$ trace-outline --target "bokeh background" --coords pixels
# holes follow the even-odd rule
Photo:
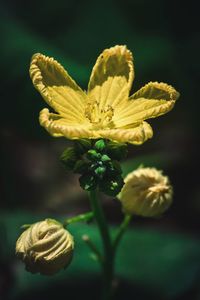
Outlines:
[[[136,77],[132,88],[135,91],[149,81],[161,81],[171,84],[180,92],[181,96],[174,109],[168,114],[150,122],[154,129],[154,138],[139,147],[131,146],[127,160],[123,164],[124,174],[142,164],[161,168],[169,176],[174,187],[174,204],[162,219],[150,219],[134,218],[118,252],[117,261],[118,290],[114,299],[144,299],[165,300],[200,299],[200,228],[199,149],[199,112],[200,106],[198,97],[199,85],[199,57],[200,43],[198,31],[199,10],[196,2],[192,0],[188,2],[159,0],[150,1],[140,0],[127,0],[75,1],[63,0],[51,1],[1,0],[0,9],[0,32],[1,36],[0,61],[1,124],[0,129],[1,152],[0,195],[0,300],[12,300],[69,298],[78,299],[98,299],[101,287],[98,264],[90,258],[87,248],[81,240],[81,235],[86,232],[98,243],[98,237],[94,225],[72,224],[70,228],[76,239],[76,250],[71,266],[66,270],[51,278],[27,273],[23,265],[15,256],[15,242],[21,231],[20,226],[25,223],[37,222],[47,216],[59,219],[89,210],[86,194],[79,188],[77,177],[66,173],[59,162],[59,155],[71,143],[64,139],[54,139],[48,135],[38,122],[38,113],[46,105],[31,83],[28,72],[30,58],[36,51],[54,57],[65,66],[70,74],[82,88],[86,89],[90,73],[97,56],[105,48],[125,43],[134,55]],[[116,200],[105,198],[103,202],[107,217],[114,228],[122,219],[121,208]]]

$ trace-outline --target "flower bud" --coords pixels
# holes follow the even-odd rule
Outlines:
[[[88,151],[92,147],[91,140],[87,139],[79,139],[81,140],[76,140],[75,143],[75,147],[77,151],[80,155],[82,155]]]
[[[102,192],[109,196],[111,196],[115,197],[119,192],[121,190],[124,183],[123,178],[119,175],[115,176],[109,177],[104,177],[99,183],[99,187]]]
[[[105,140],[101,139],[97,141],[94,146],[97,150],[101,152],[102,151],[106,148],[106,144]]]
[[[98,178],[91,173],[85,173],[87,174],[83,174],[79,179],[80,186],[84,189],[84,190],[89,191],[96,189],[98,182]]]
[[[107,152],[112,159],[119,160],[124,159],[127,155],[127,145],[124,143],[118,143],[110,141],[109,141],[107,145]]]
[[[69,232],[63,228],[62,224],[54,220],[50,219],[43,220],[32,225],[27,229],[23,232],[17,241],[16,246],[16,252],[17,256],[21,258],[24,262],[26,266],[26,270],[32,273],[40,273],[44,275],[52,275],[58,272],[59,270],[68,266],[72,258],[74,246],[73,238]]]
[[[60,158],[60,159],[64,166],[67,171],[68,169],[68,171],[73,169],[78,159],[76,151],[77,150],[73,147],[67,147],[69,148],[65,149]]]
[[[168,209],[172,202],[172,198],[173,190],[171,185],[167,176],[163,176],[161,172],[154,168],[140,168],[132,172],[127,175],[124,181],[125,183],[118,197],[122,204],[123,210],[125,213],[138,215],[146,217],[151,217],[158,216]]]

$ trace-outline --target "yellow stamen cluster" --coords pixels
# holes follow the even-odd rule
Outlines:
[[[87,119],[88,119],[93,127],[93,129],[100,129],[107,128],[111,128],[112,124],[112,118],[114,114],[114,110],[111,105],[107,105],[105,108],[101,108],[100,109],[99,104],[96,100],[94,103],[90,102],[87,103],[85,110],[85,115]]]

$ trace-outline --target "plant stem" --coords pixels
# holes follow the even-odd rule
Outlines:
[[[121,224],[114,239],[113,244],[113,251],[115,254],[118,245],[121,239],[129,224],[131,220],[132,216],[128,214],[127,213],[124,217],[124,219]]]
[[[95,256],[98,261],[102,263],[103,261],[103,260],[102,256],[100,252],[97,248],[96,246],[91,240],[89,236],[85,234],[85,235],[82,236],[82,240],[87,244]]]
[[[94,217],[97,223],[102,240],[104,252],[103,263],[102,265],[103,269],[104,281],[103,300],[107,300],[111,299],[112,286],[114,267],[113,262],[113,258],[114,258],[111,239],[104,213],[102,208],[97,197],[97,190],[93,190],[89,192],[89,196],[91,204],[92,209],[94,213]]]
[[[64,228],[65,227],[70,224],[73,223],[83,221],[87,221],[91,220],[94,216],[94,213],[92,212],[86,212],[88,213],[78,215],[71,218],[66,219],[63,223]]]

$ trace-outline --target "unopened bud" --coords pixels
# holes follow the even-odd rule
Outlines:
[[[162,171],[158,171],[157,169],[153,168],[140,168],[128,174],[124,181],[125,183],[118,197],[122,204],[123,210],[125,213],[138,215],[146,217],[151,217],[158,216],[165,212],[168,209],[172,202],[172,198],[173,190],[171,185],[167,176],[162,175]]]
[[[75,147],[78,153],[81,155],[85,153],[90,149],[91,149],[91,140],[87,139],[80,139],[82,140],[77,140],[75,143]]]
[[[122,143],[117,143],[110,141],[109,141],[107,145],[107,152],[112,159],[120,160],[125,158],[127,155],[127,145]]]
[[[102,151],[106,148],[106,144],[105,140],[101,139],[97,141],[94,146],[95,146],[96,149],[101,152]]]
[[[78,159],[77,156],[76,151],[74,147],[67,147],[69,148],[65,149],[60,158],[61,161],[66,169],[67,170],[72,170],[74,167]]]
[[[116,176],[114,177],[110,177],[106,178],[106,177],[101,180],[99,184],[100,190],[107,195],[115,197],[120,191],[121,190],[124,183],[123,178],[120,176]]]
[[[16,246],[16,252],[17,256],[21,258],[24,262],[26,266],[26,270],[32,273],[40,273],[44,275],[52,275],[56,273],[63,268],[67,267],[71,261],[73,253],[74,245],[73,237],[71,235],[60,223],[51,219],[47,219],[36,223],[32,225],[27,229],[23,232],[17,241]]]
[[[79,179],[80,186],[84,189],[84,190],[89,191],[96,189],[98,182],[98,178],[92,174],[90,173],[86,173],[88,174],[83,174]]]

